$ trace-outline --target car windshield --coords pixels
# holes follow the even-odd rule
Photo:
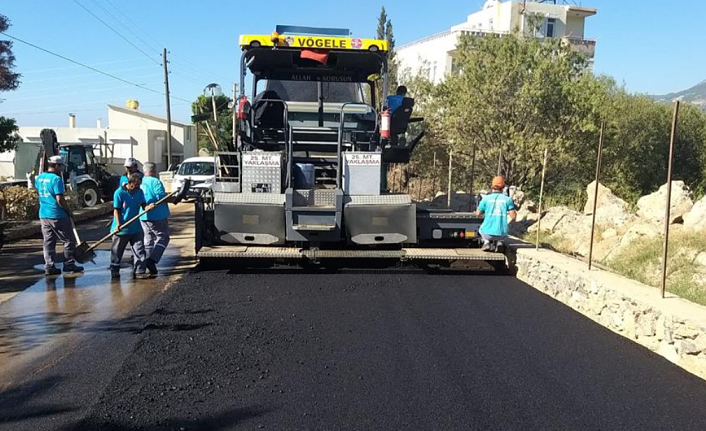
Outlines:
[[[186,162],[181,164],[177,173],[179,175],[214,175],[214,162]]]
[[[267,90],[275,91],[282,100],[296,102],[318,102],[318,83],[313,81],[291,81],[269,80],[266,87]],[[344,82],[324,82],[322,85],[322,94],[325,102],[334,103],[360,103],[364,102],[362,95],[361,87],[359,83]]]

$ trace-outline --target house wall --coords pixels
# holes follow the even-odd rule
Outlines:
[[[451,27],[452,31],[456,30],[479,31],[507,33],[513,30],[513,9],[517,9],[517,2],[503,2],[490,0],[484,5],[483,9],[467,16],[467,22]]]
[[[450,52],[456,49],[459,32],[447,32],[431,36],[420,41],[400,47],[396,52],[396,57],[399,61],[401,76],[411,77],[423,73],[430,80],[435,83],[440,82],[446,74],[450,72],[452,68],[452,64]]]
[[[566,36],[580,38],[584,38],[585,20],[583,17],[567,16],[566,29]]]
[[[427,37],[398,47],[396,53],[400,68],[401,80],[422,73],[435,84],[442,81],[445,75],[453,71],[453,60],[459,36],[465,32],[493,33],[506,34],[517,30],[521,32],[529,31],[529,16],[540,15],[544,18],[536,35],[540,37],[546,35],[548,18],[555,19],[553,37],[559,38],[567,36],[583,39],[584,33],[585,16],[576,16],[576,12],[570,14],[568,6],[532,2],[488,0],[484,5],[483,9],[467,16],[466,21],[453,27],[448,31]],[[571,40],[571,49],[586,55],[592,60],[595,50],[595,41]]]
[[[190,157],[196,154],[196,143],[194,126],[189,125],[185,125],[178,123],[172,123],[171,132],[172,137],[171,142],[171,148],[174,161],[177,163],[181,161],[186,157]],[[137,129],[146,129],[166,132],[166,122],[144,117],[139,115],[132,115],[113,109],[109,109],[109,123],[112,128]],[[165,152],[166,154],[166,147],[164,147]]]

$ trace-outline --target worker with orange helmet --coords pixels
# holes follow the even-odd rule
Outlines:
[[[483,241],[482,251],[495,251],[500,252],[504,246],[503,241],[507,240],[508,232],[508,215],[511,221],[514,221],[517,215],[515,204],[512,199],[504,194],[505,182],[504,178],[500,176],[493,177],[491,185],[491,194],[484,196],[477,208],[476,215],[484,215],[484,219],[479,231]]]

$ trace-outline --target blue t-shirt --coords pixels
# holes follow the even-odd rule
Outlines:
[[[484,220],[480,228],[480,232],[487,235],[502,236],[507,236],[508,231],[507,222],[507,215],[509,211],[515,210],[515,206],[513,200],[501,193],[492,193],[483,197],[477,209],[484,213]]]
[[[392,95],[387,97],[388,107],[392,113],[401,106],[405,96],[397,95]]]
[[[39,213],[39,218],[48,219],[58,219],[67,218],[68,214],[59,204],[56,199],[56,195],[63,195],[65,191],[63,180],[58,174],[50,172],[46,172],[39,175],[35,180],[35,187],[38,193],[40,206]]]
[[[128,176],[124,174],[123,174],[120,179],[119,189],[120,188],[121,188],[126,184],[129,182]],[[141,179],[144,179],[144,175],[143,173],[138,171],[137,173],[139,174]]]
[[[140,189],[144,192],[146,203],[151,204],[155,203],[166,196],[167,194],[162,182],[157,177],[145,176]],[[164,202],[140,218],[141,221],[158,220],[164,220],[168,218],[170,214],[167,202]]]
[[[120,214],[120,222],[123,224],[140,213],[142,205],[146,202],[144,194],[142,190],[138,189],[131,193],[125,187],[120,187],[114,194],[114,202],[113,207],[119,210]],[[136,221],[124,228],[118,235],[130,235],[141,232],[142,228],[139,222]],[[117,228],[115,218],[113,218],[113,222],[110,230],[113,231]]]

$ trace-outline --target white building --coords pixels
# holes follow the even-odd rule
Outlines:
[[[108,127],[103,127],[99,119],[95,127],[89,128],[76,127],[75,116],[70,114],[68,127],[41,126],[37,127],[19,126],[19,134],[22,139],[16,151],[0,153],[0,176],[4,177],[25,178],[25,174],[33,169],[40,146],[40,133],[42,129],[49,128],[55,130],[59,144],[76,143],[86,143],[94,145],[96,155],[102,156],[102,160],[114,173],[121,173],[125,158],[134,157],[143,163],[149,161],[156,163],[159,171],[167,169],[166,128],[166,119],[139,111],[139,108],[126,108],[108,105]],[[186,158],[196,156],[197,150],[195,126],[172,121],[171,141],[172,163],[178,163]]]
[[[545,1],[513,1],[487,0],[481,11],[468,15],[466,22],[452,27],[447,31],[426,37],[399,47],[395,52],[402,74],[414,75],[424,72],[433,83],[441,82],[446,74],[454,70],[454,59],[459,36],[465,34],[508,34],[516,31],[538,37],[547,37],[560,38],[578,52],[585,54],[592,65],[595,49],[595,41],[584,37],[584,19],[597,13],[597,9],[567,4],[557,4]],[[539,29],[535,29],[531,24],[537,21]]]

